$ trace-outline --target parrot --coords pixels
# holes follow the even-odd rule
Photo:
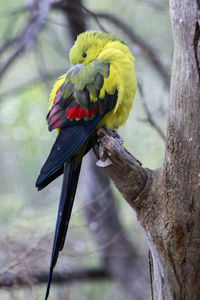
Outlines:
[[[49,155],[42,168],[36,182],[37,189],[41,190],[59,176],[63,174],[63,179],[59,204],[48,279],[45,298],[47,300],[49,294],[53,271],[57,261],[59,253],[63,249],[65,241],[73,205],[76,192],[83,156],[93,147],[94,137],[98,129],[105,126],[114,132],[122,125],[126,122],[132,107],[137,85],[137,81],[135,71],[135,60],[128,47],[122,40],[113,34],[96,31],[85,31],[77,36],[76,40],[69,53],[69,59],[72,66],[67,73],[58,78],[52,89],[49,99],[49,110],[47,116],[47,122],[49,131],[57,129],[58,133]]]

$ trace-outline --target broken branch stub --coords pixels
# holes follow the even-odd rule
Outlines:
[[[148,169],[143,168],[141,162],[138,160],[127,151],[120,141],[120,139],[112,137],[107,129],[102,128],[98,130],[97,135],[100,137],[95,145],[94,150],[96,155],[99,160],[97,162],[97,166],[101,167],[106,174],[111,178],[117,188],[130,205],[138,212],[142,204],[141,193],[144,200],[144,192],[149,185],[152,181],[152,171]]]

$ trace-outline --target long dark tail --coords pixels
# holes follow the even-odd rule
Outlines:
[[[64,171],[62,187],[59,206],[58,211],[57,221],[54,239],[51,260],[48,281],[45,298],[47,300],[49,293],[51,283],[52,279],[53,270],[56,264],[59,252],[62,251],[64,244],[66,236],[70,218],[74,200],[80,171],[82,159],[76,167],[75,165],[75,159],[73,156],[70,161],[64,165]]]

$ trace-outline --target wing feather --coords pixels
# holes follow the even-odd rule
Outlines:
[[[56,128],[62,128],[68,126],[76,125],[74,124],[85,126],[85,122],[92,120],[97,116],[102,118],[108,112],[113,109],[116,103],[117,97],[116,89],[112,89],[114,90],[113,94],[108,94],[105,90],[102,97],[100,97],[101,90],[104,88],[104,82],[108,77],[110,73],[110,67],[109,63],[99,60],[95,60],[86,66],[79,64],[71,68],[67,74],[64,82],[58,90],[49,114],[47,116],[47,120],[50,131]]]

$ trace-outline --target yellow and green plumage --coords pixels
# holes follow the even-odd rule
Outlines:
[[[100,126],[106,125],[113,130],[124,124],[127,119],[132,106],[137,84],[134,65],[134,59],[128,47],[118,38],[112,35],[94,31],[90,31],[79,35],[75,43],[70,52],[70,60],[73,65],[79,64],[83,64],[83,66],[87,66],[92,63],[99,60],[108,63],[110,66],[110,73],[108,78],[104,78],[104,83],[99,96],[101,99],[105,96],[105,91],[112,95],[118,89],[118,97],[115,109],[108,113],[101,122]],[[50,109],[53,105],[53,104],[57,90],[66,80],[66,75],[63,75],[55,84],[50,97]],[[87,53],[86,59],[82,57],[83,53]],[[78,74],[77,75],[77,81],[82,80]],[[91,101],[95,101],[94,97],[91,96]],[[85,72],[85,76],[87,76],[87,72]]]
[[[50,105],[47,119],[49,130],[58,129],[58,136],[37,180],[36,185],[39,190],[43,188],[58,176],[64,172],[62,189],[59,208],[51,261],[49,277],[45,300],[48,296],[53,270],[56,263],[59,251],[63,248],[76,190],[82,159],[91,147],[91,138],[94,134],[95,130],[105,125],[112,130],[116,130],[120,126],[124,124],[127,119],[132,106],[137,84],[134,66],[134,58],[126,45],[117,37],[111,34],[93,31],[89,31],[79,35],[69,54],[70,60],[72,67],[66,74],[61,76],[55,84],[50,95]]]

